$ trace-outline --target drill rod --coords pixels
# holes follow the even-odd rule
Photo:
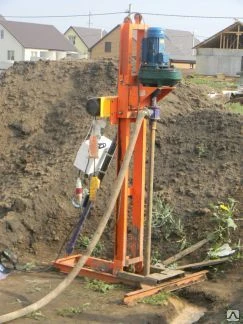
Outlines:
[[[144,274],[145,276],[150,274],[151,252],[151,242],[152,220],[153,198],[153,189],[154,167],[155,144],[156,131],[157,121],[155,120],[150,120],[150,140],[149,161],[149,182],[148,193],[147,214],[147,225],[145,231],[146,244],[145,248],[144,263]]]

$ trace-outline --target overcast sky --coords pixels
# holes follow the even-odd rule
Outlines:
[[[76,0],[0,0],[0,13],[4,16],[20,16],[41,15],[45,16],[60,15],[70,15],[103,13],[123,12],[129,9],[129,3],[132,3],[132,11],[157,14],[169,14],[210,16],[243,17],[243,0],[171,0],[167,1],[157,0],[133,0],[128,1],[100,0],[87,0],[89,1]],[[150,26],[191,31],[201,40],[211,36],[222,29],[233,23],[234,19],[210,19],[167,17],[144,14],[143,16],[146,23]],[[63,33],[70,25],[77,26],[88,27],[89,17],[55,18],[38,18],[34,19],[28,18],[19,18],[9,17],[8,20],[14,20],[30,22],[52,24],[58,28]],[[120,14],[97,16],[91,16],[91,27],[98,28],[102,28],[108,31],[118,24],[122,22],[125,14]]]

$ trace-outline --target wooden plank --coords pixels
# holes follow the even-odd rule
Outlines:
[[[157,284],[158,284],[166,280],[170,280],[169,279],[181,276],[184,276],[185,272],[180,270],[174,269],[166,269],[160,273],[154,273],[147,276],[145,277],[147,278],[151,278],[157,280]]]
[[[163,261],[162,263],[166,266],[173,263],[178,260],[191,253],[197,250],[204,245],[210,241],[210,239],[203,239],[197,243],[187,248],[171,257]]]
[[[140,275],[123,271],[117,273],[117,277],[121,279],[122,280],[133,281],[131,282],[142,283],[148,285],[155,285],[157,284],[157,280],[153,278],[144,277],[143,275]]]
[[[132,258],[126,259],[125,263],[127,267],[128,266],[136,263],[138,263],[143,261],[143,258],[141,257],[134,257],[136,258]]]
[[[243,33],[243,32],[237,31],[232,31],[230,32],[229,30],[228,32],[224,32],[224,34],[233,34],[238,35],[236,34],[242,35]],[[239,27],[239,26],[238,25],[238,27]]]
[[[195,263],[189,264],[182,266],[177,267],[176,269],[181,270],[190,269],[194,269],[199,268],[206,267],[219,264],[225,262],[229,260],[229,258],[227,257],[219,259],[211,260]]]
[[[124,271],[118,272],[117,277],[123,280],[134,281],[132,282],[148,285],[155,285],[161,283],[162,281],[169,280],[172,278],[184,275],[184,271],[175,269],[166,269],[159,273],[154,273],[147,276],[145,276],[133,273],[126,272]]]
[[[124,296],[124,304],[128,304],[138,299],[144,298],[145,297],[150,296],[160,291],[174,291],[191,285],[199,282],[202,281],[206,280],[206,275],[208,271],[202,271],[195,273],[186,275],[185,277],[173,280],[171,280],[167,283],[163,283],[159,285],[156,286],[146,287],[139,290],[128,293]]]
[[[238,29],[237,38],[237,44],[236,48],[239,49],[239,45],[240,31],[240,25],[238,25]]]
[[[221,32],[220,37],[220,48],[222,48],[222,40],[223,34]]]

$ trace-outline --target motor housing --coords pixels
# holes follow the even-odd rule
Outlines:
[[[146,37],[142,41],[142,63],[139,72],[138,77],[140,82],[145,86],[173,86],[181,80],[181,75],[180,71],[170,66],[170,60],[168,56],[165,51],[165,38],[166,36],[163,29],[159,27],[151,27],[147,29]]]
[[[147,29],[147,36],[143,39],[142,44],[142,64],[144,64],[152,66],[169,67],[169,58],[165,51],[165,34],[163,29],[159,27],[152,27]]]

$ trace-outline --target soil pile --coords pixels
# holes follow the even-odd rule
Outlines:
[[[49,243],[55,241],[63,240],[72,223],[77,216],[77,211],[72,207],[70,199],[74,191],[76,171],[73,166],[73,162],[78,149],[87,133],[90,127],[91,119],[85,111],[86,97],[97,96],[107,93],[114,94],[116,88],[117,68],[111,61],[101,62],[61,62],[20,63],[15,65],[2,75],[0,89],[0,104],[1,124],[0,128],[1,162],[0,167],[1,176],[0,180],[1,192],[0,219],[1,223],[0,230],[1,244],[5,246],[16,247],[19,252],[25,253],[28,249],[32,250],[37,242]]]
[[[117,66],[111,61],[81,62],[62,61],[56,62],[18,63],[2,75],[0,87],[0,113],[1,117],[0,134],[1,155],[0,159],[1,185],[0,212],[0,244],[16,250],[20,256],[28,252],[41,251],[43,256],[45,246],[53,246],[55,251],[78,218],[78,212],[72,206],[70,201],[75,185],[76,171],[72,165],[77,151],[88,131],[91,121],[85,110],[87,97],[116,94]],[[161,121],[159,122],[156,143],[157,149],[156,153],[155,188],[159,195],[171,205],[176,213],[193,226],[192,234],[198,239],[202,234],[206,225],[204,212],[209,203],[235,196],[240,186],[241,136],[242,117],[226,112],[221,105],[210,100],[207,95],[207,89],[184,82],[161,103]],[[86,224],[86,228],[95,227],[99,220],[96,216],[100,214],[104,209],[115,172],[113,167],[105,179],[92,220]],[[115,130],[108,125],[105,132],[110,139]]]

